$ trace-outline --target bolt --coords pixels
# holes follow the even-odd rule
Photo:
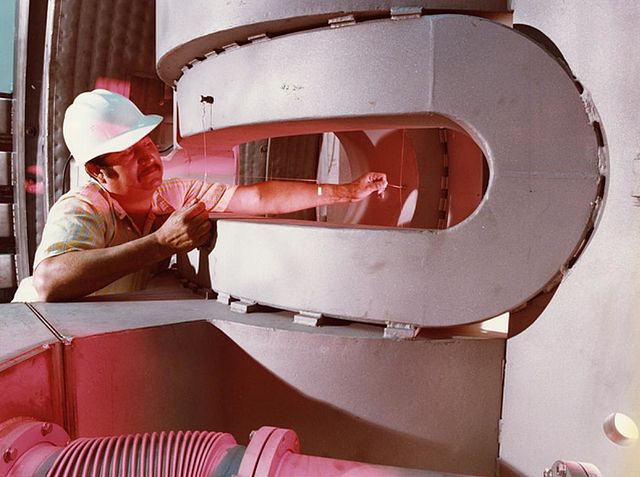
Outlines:
[[[8,447],[3,453],[3,460],[4,460],[6,464],[16,459],[18,454],[17,449],[12,447]]]
[[[48,422],[44,422],[46,423],[42,423],[41,428],[41,432],[42,436],[45,436],[52,432],[53,428],[53,427],[52,423]]]
[[[543,475],[543,477],[553,477],[553,473],[551,469],[545,469]]]
[[[556,472],[558,477],[567,477],[567,472],[568,470],[566,464],[563,462],[557,462],[556,465]]]
[[[249,433],[249,438],[250,440],[253,439],[257,431],[253,430]]]

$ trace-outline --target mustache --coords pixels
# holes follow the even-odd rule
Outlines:
[[[143,176],[147,174],[156,170],[160,170],[162,169],[161,165],[156,163],[153,163],[143,168],[139,173],[139,175]]]

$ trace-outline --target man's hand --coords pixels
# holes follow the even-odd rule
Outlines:
[[[211,224],[209,220],[209,215],[202,202],[197,202],[192,205],[172,213],[160,228],[154,233],[159,243],[173,253],[187,252],[195,248],[203,245],[209,242],[211,238]]]
[[[41,301],[62,301],[80,298],[100,289],[117,279],[168,258],[176,252],[186,252],[209,242],[211,225],[203,203],[199,202],[173,213],[157,231],[143,237],[121,244],[104,248],[74,251],[47,258],[42,261],[34,271],[33,283]]]
[[[386,174],[377,172],[371,172],[363,175],[354,181],[346,185],[349,192],[349,202],[355,202],[363,200],[371,194],[375,192],[382,194],[387,187],[388,183]]]

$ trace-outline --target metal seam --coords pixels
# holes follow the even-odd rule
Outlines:
[[[60,342],[64,343],[68,343],[69,339],[57,331],[53,325],[49,322],[47,320],[31,303],[24,303],[36,316],[44,325]]]

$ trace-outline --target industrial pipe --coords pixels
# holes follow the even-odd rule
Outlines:
[[[235,459],[243,457],[237,448],[241,448],[230,434],[211,432],[172,432],[149,433],[114,437],[80,438],[70,442],[68,434],[58,425],[22,419],[18,419],[0,426],[0,447],[3,453],[0,465],[0,477],[123,477],[127,476],[146,477],[232,477],[240,463],[233,465]]]
[[[299,441],[295,431],[265,426],[254,433],[244,455],[237,477],[410,477],[463,477],[462,475],[376,465],[321,457],[303,455],[299,454]]]
[[[239,446],[230,434],[211,432],[159,432],[112,437],[82,438],[70,441],[67,433],[59,425],[21,418],[0,424],[0,477],[233,477],[464,477],[460,475],[375,465],[299,454],[299,442],[295,431],[264,426],[253,433],[248,447]]]

